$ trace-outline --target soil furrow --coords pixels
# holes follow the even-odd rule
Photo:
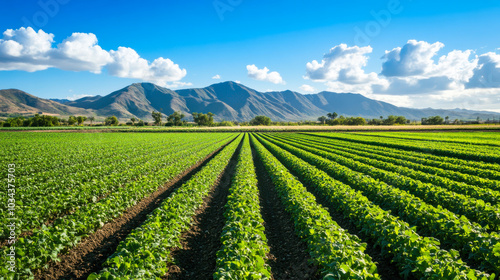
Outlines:
[[[272,275],[275,280],[286,280],[321,279],[316,275],[317,267],[308,263],[309,256],[307,246],[295,233],[293,221],[289,213],[286,212],[280,200],[270,177],[253,149],[253,154],[258,180],[258,187],[260,194],[260,203],[262,216],[264,220],[265,233],[268,240],[267,243],[270,249],[268,264],[271,266]]]
[[[168,274],[161,279],[212,279],[214,273],[216,268],[216,253],[221,248],[220,238],[225,222],[224,212],[227,201],[228,192],[236,168],[237,160],[243,140],[236,150],[229,163],[216,182],[208,196],[204,198],[204,203],[196,212],[190,229],[181,236],[182,248],[176,248],[172,250],[172,255],[174,259],[174,263],[170,264]]]
[[[119,217],[108,223],[94,233],[84,239],[75,247],[65,254],[60,256],[60,262],[50,262],[48,269],[41,271],[35,275],[35,279],[86,279],[91,273],[101,271],[102,265],[110,255],[114,253],[118,245],[131,231],[139,226],[147,219],[147,215],[161,205],[162,201],[166,198],[176,189],[186,182],[214,157],[225,147],[230,143],[227,143],[181,174],[174,179],[170,181],[134,206],[128,209]]]

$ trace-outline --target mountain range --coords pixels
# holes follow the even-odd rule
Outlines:
[[[193,112],[204,113],[213,112],[216,120],[247,121],[258,115],[264,115],[269,117],[274,121],[286,121],[315,120],[320,116],[333,112],[346,116],[361,116],[367,118],[377,118],[381,116],[398,115],[417,120],[424,117],[439,115],[443,117],[448,116],[452,119],[500,118],[500,113],[459,109],[448,110],[440,109],[418,109],[398,107],[388,103],[367,98],[360,94],[347,93],[322,92],[315,94],[304,95],[293,91],[260,92],[235,82],[223,82],[203,88],[172,90],[150,83],[135,83],[105,96],[92,96],[74,100],[60,99],[46,100],[16,89],[0,90],[0,114],[5,115],[19,114],[26,115],[40,113],[65,116],[72,115],[81,115],[105,117],[114,115],[123,120],[133,117],[145,120],[151,120],[151,111],[156,110],[168,115],[176,111],[182,111],[189,119]]]

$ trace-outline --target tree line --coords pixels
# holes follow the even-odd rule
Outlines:
[[[274,122],[267,116],[260,115],[247,122],[222,121],[218,122],[213,121],[215,114],[209,112],[205,114],[193,112],[192,115],[194,124],[200,126],[223,126],[248,125],[257,126],[261,125],[265,126],[274,125],[288,126],[293,125],[348,125],[352,126],[369,125],[404,125],[412,123],[403,116],[395,116],[391,115],[386,118],[380,115],[380,118],[366,119],[362,117],[345,117],[335,112],[319,117],[316,122],[311,121],[295,122]],[[36,114],[32,117],[11,117],[4,121],[0,121],[0,127],[40,127],[63,126],[82,126],[84,122],[89,121],[91,126],[96,122],[95,117],[77,116],[69,116],[67,119],[55,116]],[[179,111],[173,112],[164,119],[164,115],[160,112],[156,111],[152,111],[151,116],[153,120],[153,125],[158,126],[189,126],[194,125],[186,120],[186,115]],[[103,123],[95,123],[99,126],[116,126],[120,125],[141,126],[147,126],[149,123],[135,117],[129,118],[131,119],[122,125],[116,116],[111,116],[104,119]],[[423,125],[463,124],[464,122],[458,120],[450,121],[449,117],[431,116],[432,117],[422,118],[419,124]],[[479,117],[476,122],[479,123]]]

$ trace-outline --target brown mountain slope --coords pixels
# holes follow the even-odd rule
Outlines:
[[[370,99],[360,94],[324,92],[316,94],[304,95],[294,91],[271,92],[260,92],[238,83],[228,81],[203,88],[185,89],[175,91],[149,83],[137,83],[133,84],[104,96],[87,97],[62,104],[52,101],[42,99],[18,90],[0,90],[0,113],[15,113],[32,114],[40,112],[47,114],[70,115],[89,115],[94,114],[99,117],[106,117],[114,115],[122,121],[128,120],[133,116],[150,122],[152,110],[159,111],[166,115],[180,110],[188,120],[192,120],[192,112],[205,113],[211,112],[215,114],[215,120],[248,121],[257,115],[265,115],[276,121],[316,120],[320,116],[325,115],[330,112],[336,112],[340,115],[349,116],[361,116],[367,118],[377,118],[381,116],[400,115],[413,120],[419,120],[423,117],[439,115],[443,117],[448,116],[452,119],[498,119],[500,114],[492,112],[485,112],[465,110],[421,109],[398,107],[391,104]]]
[[[76,115],[80,115],[89,116],[94,115],[93,110],[89,110],[81,108],[73,107],[61,104],[57,102],[40,98],[37,97],[17,89],[8,89],[6,90],[0,90],[0,113],[9,114],[13,114],[30,115],[38,113],[63,116]]]

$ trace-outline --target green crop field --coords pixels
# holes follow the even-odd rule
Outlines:
[[[197,133],[122,133],[4,132],[0,134],[1,213],[0,242],[1,279],[498,279],[500,270],[500,133],[475,131],[463,132],[385,132],[369,131],[347,132],[241,132]]]

